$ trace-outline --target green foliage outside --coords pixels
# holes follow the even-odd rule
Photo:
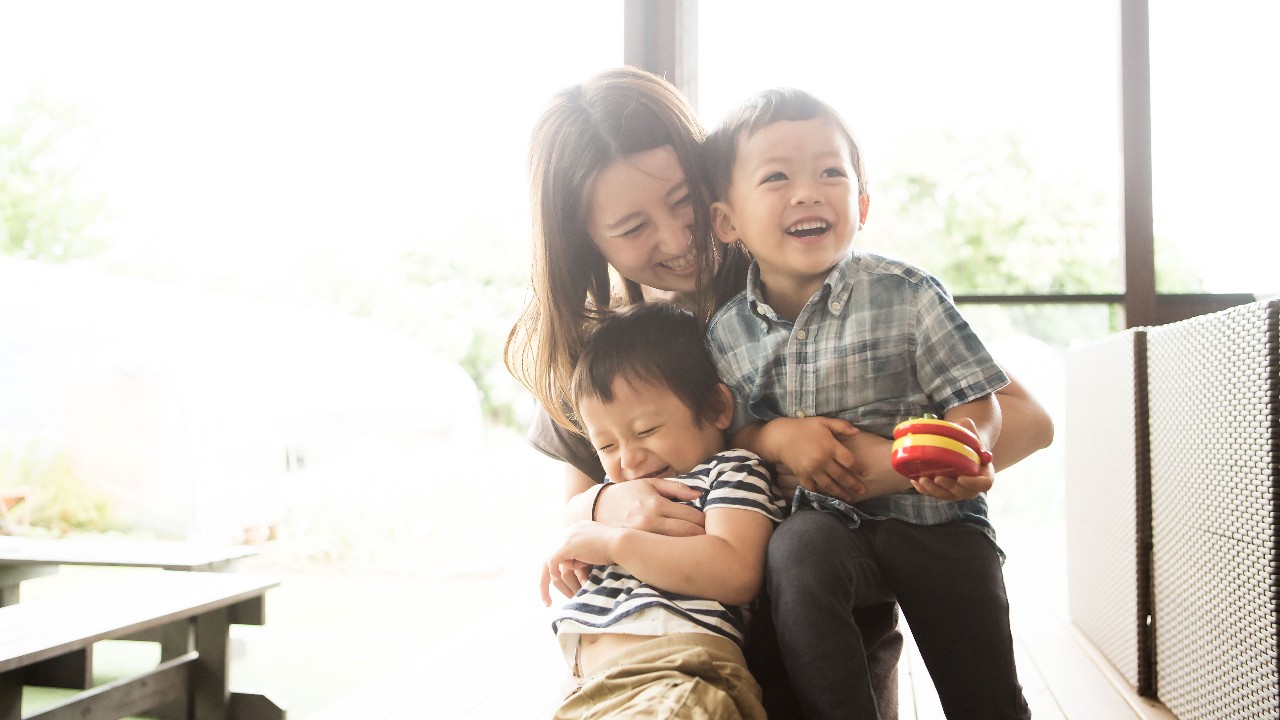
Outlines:
[[[101,246],[92,234],[92,227],[103,213],[103,199],[84,195],[78,178],[86,156],[81,144],[86,140],[87,122],[84,114],[73,106],[47,103],[42,96],[33,93],[11,107],[0,109],[0,254],[49,262],[64,262],[95,253]]]
[[[891,214],[901,248],[948,282],[952,292],[995,294],[1118,292],[1120,281],[1116,259],[1119,247],[1115,218],[1117,211],[1100,190],[1087,188],[1080,182],[1039,176],[1014,137],[1006,137],[963,143],[946,138],[914,144],[915,155],[899,166],[903,171],[887,180],[878,206]]]
[[[911,153],[894,164],[899,172],[880,181],[872,175],[870,224],[876,229],[874,250],[915,262],[942,280],[953,294],[992,295],[1021,294],[1119,294],[1122,288],[1120,210],[1119,200],[1081,177],[1062,177],[1046,171],[1030,158],[1015,135],[966,140],[934,135],[909,144]],[[1042,305],[984,306],[980,312],[989,324],[1003,325],[1007,331],[1029,334],[1062,349],[1075,339],[1100,336],[1119,328],[1118,306]],[[1174,246],[1157,238],[1158,276],[1187,292],[1201,291],[1202,284],[1193,266]]]
[[[0,447],[0,488],[22,487],[28,490],[26,513],[29,517],[29,528],[20,530],[25,534],[39,534],[62,535],[79,531],[103,531],[109,529],[110,521],[108,503],[105,498],[88,486],[75,470],[69,457],[63,452],[41,448],[35,442],[22,447]]]

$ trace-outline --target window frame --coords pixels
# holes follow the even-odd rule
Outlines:
[[[1156,290],[1152,184],[1150,45],[1148,0],[1119,0],[1120,23],[1119,46],[1122,97],[1121,112],[1123,182],[1121,252],[1124,288],[1120,294],[1037,294],[957,295],[957,303],[1026,304],[1101,303],[1119,305],[1125,328],[1163,324],[1255,301],[1255,296],[1247,293],[1162,294]],[[697,106],[697,0],[625,0],[624,31],[624,61],[668,78]]]

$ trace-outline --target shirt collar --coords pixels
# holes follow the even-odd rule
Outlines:
[[[824,287],[828,292],[819,291],[817,297],[825,297],[828,311],[838,316],[847,305],[845,298],[850,288],[852,268],[860,254],[856,251],[851,251],[832,268],[824,282]],[[780,319],[763,297],[760,291],[758,262],[753,261],[749,269],[746,290],[747,298],[753,315],[759,318],[767,325],[770,321],[777,323]],[[810,304],[815,301],[811,297]]]

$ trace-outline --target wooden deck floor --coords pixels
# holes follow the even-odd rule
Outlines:
[[[1080,634],[1068,618],[1066,596],[1065,545],[1061,531],[1004,531],[1000,541],[1010,555],[1004,571],[1010,600],[1018,674],[1035,720],[1081,720],[1110,719],[1174,720],[1174,716],[1160,704],[1138,696],[1119,673]],[[900,674],[902,678],[900,712],[902,720],[942,720],[944,716],[922,661],[911,640],[909,628],[903,628],[907,638]]]
[[[428,716],[445,720],[480,720],[490,718],[546,718],[556,701],[556,690],[564,677],[563,663],[548,627],[547,615],[536,599],[533,581],[513,587],[498,628],[482,635],[454,628],[419,655],[313,717],[317,720],[345,720],[352,717],[409,720]],[[1174,716],[1157,703],[1137,697],[1120,677],[1073,628],[1066,615],[1064,543],[1060,531],[1002,533],[1002,543],[1010,553],[1005,574],[1011,600],[1019,675],[1036,720],[1107,720],[1116,719],[1171,720]],[[902,660],[900,717],[904,720],[941,720],[944,715],[907,629],[907,649]]]

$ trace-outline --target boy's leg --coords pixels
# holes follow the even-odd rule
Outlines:
[[[895,600],[854,610],[854,619],[860,629],[867,660],[869,673],[880,714],[880,720],[898,720],[899,710],[898,668],[904,641],[898,626],[898,606]]]
[[[880,578],[868,543],[863,532],[849,529],[839,518],[821,511],[801,511],[788,518],[775,531],[769,543],[766,568],[766,584],[781,654],[804,717],[810,720],[852,717],[874,719],[892,716],[879,710],[862,635],[852,609],[880,605],[892,600]],[[896,694],[886,703],[896,709]],[[882,647],[894,649],[892,639]]]
[[[948,719],[972,718],[985,720],[1030,718],[1030,712],[1016,676],[1008,604],[997,548],[979,527],[962,522],[923,527],[895,520],[881,521],[873,543],[883,578],[895,593],[927,667]]]
[[[859,629],[866,652],[869,673],[882,720],[898,720],[898,668],[904,639],[898,628],[898,611],[896,601],[853,610],[853,618]],[[762,591],[753,610],[746,655],[749,668],[762,688],[764,706],[770,720],[801,720],[800,707],[783,662],[778,644],[767,593]]]
[[[605,667],[583,681],[582,685],[565,699],[554,715],[555,720],[603,720],[607,718],[628,717],[662,720],[704,720],[711,718],[766,720],[758,685],[748,672],[742,652],[733,641],[717,636],[687,633],[659,637],[621,652],[609,659]]]
[[[762,590],[754,605],[745,653],[748,667],[762,689],[764,707],[770,720],[796,720],[800,717],[797,702],[778,647],[767,591]]]

